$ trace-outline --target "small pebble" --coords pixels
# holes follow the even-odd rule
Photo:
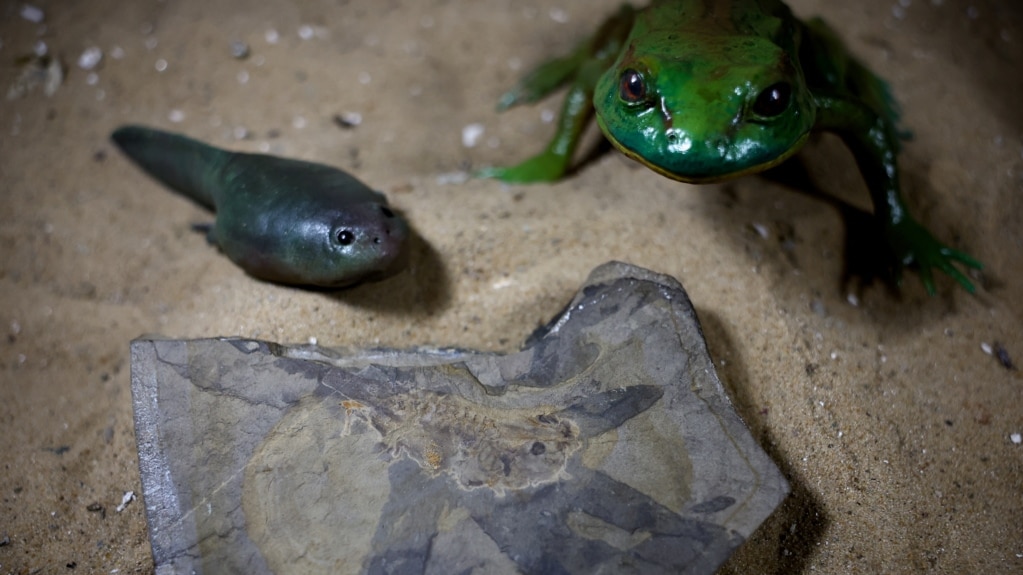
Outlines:
[[[564,10],[559,8],[553,8],[549,10],[549,15],[550,19],[558,23],[566,23],[569,21],[569,17],[568,13]]]
[[[477,144],[485,131],[485,127],[479,123],[472,123],[464,127],[462,131],[462,143],[464,147],[472,148]]]
[[[1008,352],[1000,343],[996,341],[993,346],[994,355],[1005,369],[1010,370],[1015,370],[1015,366]]]
[[[250,48],[245,42],[237,41],[233,41],[230,46],[231,56],[240,60],[248,58],[250,54]]]
[[[136,497],[134,491],[128,491],[123,494],[121,503],[116,507],[116,511],[119,513],[123,511]]]
[[[817,315],[823,317],[827,317],[827,311],[826,307],[821,299],[817,298],[813,298],[810,303],[810,307],[813,312]]]
[[[349,129],[357,126],[362,123],[362,115],[357,112],[347,112],[335,115],[333,119],[335,124],[342,129]]]
[[[763,239],[767,239],[769,236],[769,231],[767,227],[763,224],[754,222],[751,226],[757,234]]]
[[[42,9],[33,5],[26,4],[22,6],[20,13],[21,17],[26,20],[37,24],[43,22],[45,15]]]
[[[94,70],[101,62],[103,57],[103,53],[101,49],[97,47],[89,47],[79,56],[78,63],[79,67],[84,70]]]

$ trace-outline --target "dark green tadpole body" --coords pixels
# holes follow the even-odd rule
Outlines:
[[[345,286],[387,270],[399,255],[409,233],[407,224],[389,208],[386,197],[339,169],[320,164],[260,154],[230,152],[181,135],[138,126],[125,126],[114,131],[111,138],[130,158],[153,177],[217,214],[207,238],[219,247],[226,256],[254,277],[280,283],[334,288]]]

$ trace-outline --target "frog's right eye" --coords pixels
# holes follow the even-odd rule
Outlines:
[[[778,82],[768,87],[759,94],[752,107],[753,113],[764,119],[769,119],[780,115],[788,109],[792,95],[792,90],[790,85],[786,82]]]
[[[639,104],[647,101],[647,88],[645,80],[639,72],[630,68],[625,70],[621,76],[619,84],[619,95],[622,101],[628,104]]]

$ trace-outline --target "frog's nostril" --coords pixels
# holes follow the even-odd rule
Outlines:
[[[667,132],[665,137],[667,146],[667,152],[678,154],[683,154],[689,151],[692,146],[692,140],[686,133],[673,129]]]

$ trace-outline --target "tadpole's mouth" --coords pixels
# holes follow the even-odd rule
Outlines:
[[[375,264],[371,271],[374,276],[381,274],[385,276],[392,275],[394,271],[400,270],[408,259],[406,254],[411,233],[407,223],[388,206],[382,205],[379,208],[384,217],[370,240],[372,247],[376,252]]]

